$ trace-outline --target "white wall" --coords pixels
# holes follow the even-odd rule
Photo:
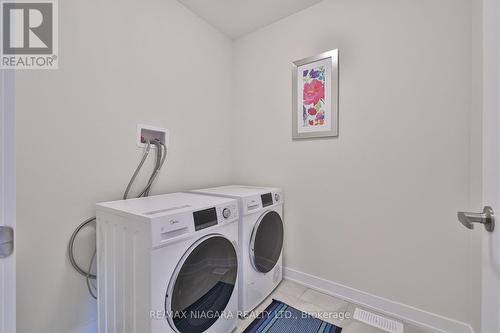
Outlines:
[[[327,0],[306,10],[237,40],[235,44],[235,148],[235,179],[241,183],[282,186],[286,194],[286,265],[291,268],[442,315],[479,326],[479,236],[457,224],[456,211],[480,204],[480,166],[469,161],[480,147],[480,141],[469,123],[480,124],[479,114],[471,111],[477,103],[478,90],[472,88],[473,36],[472,2],[468,0],[379,1],[361,0]],[[291,141],[291,62],[335,48],[340,48],[340,137],[332,139],[299,141]]]
[[[55,71],[19,71],[17,77],[17,130],[18,232],[17,237],[18,271],[18,329],[19,333],[67,332],[95,319],[96,303],[88,296],[83,279],[72,270],[66,256],[67,241],[74,228],[85,218],[94,214],[94,202],[119,199],[143,151],[135,146],[136,124],[142,123],[166,127],[171,130],[171,148],[168,161],[153,192],[160,193],[195,187],[230,182],[232,157],[226,153],[230,147],[230,105],[232,42],[174,0],[135,1],[131,0],[81,1],[60,1],[60,69]]]

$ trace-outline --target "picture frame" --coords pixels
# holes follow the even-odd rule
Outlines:
[[[321,54],[293,62],[292,69],[292,139],[303,139],[327,137],[337,137],[339,129],[339,53],[338,48]]]

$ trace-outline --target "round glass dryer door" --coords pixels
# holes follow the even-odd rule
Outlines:
[[[237,276],[237,254],[232,243],[226,238],[217,235],[213,235],[202,239],[192,247],[184,257],[185,259],[173,279],[173,286],[169,299],[171,312],[169,314],[166,302],[166,310],[171,322],[179,332],[201,333],[205,331],[215,323],[225,309],[233,293]]]
[[[275,266],[281,254],[282,250],[284,234],[282,219],[278,213],[274,211],[269,211],[262,216],[255,226],[253,232],[250,245],[251,258],[254,267],[258,272],[266,273],[270,272]]]

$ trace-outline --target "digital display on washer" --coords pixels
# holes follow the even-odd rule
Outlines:
[[[209,208],[211,209],[207,209],[199,211],[193,212],[194,222],[196,231],[204,229],[218,224],[216,208]]]
[[[272,194],[270,193],[265,194],[261,195],[262,203],[263,207],[265,207],[269,206],[273,204]]]

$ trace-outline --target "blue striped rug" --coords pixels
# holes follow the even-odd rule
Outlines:
[[[271,304],[247,327],[243,333],[340,333],[343,329],[341,328],[306,314],[282,302],[275,300],[273,300]]]

